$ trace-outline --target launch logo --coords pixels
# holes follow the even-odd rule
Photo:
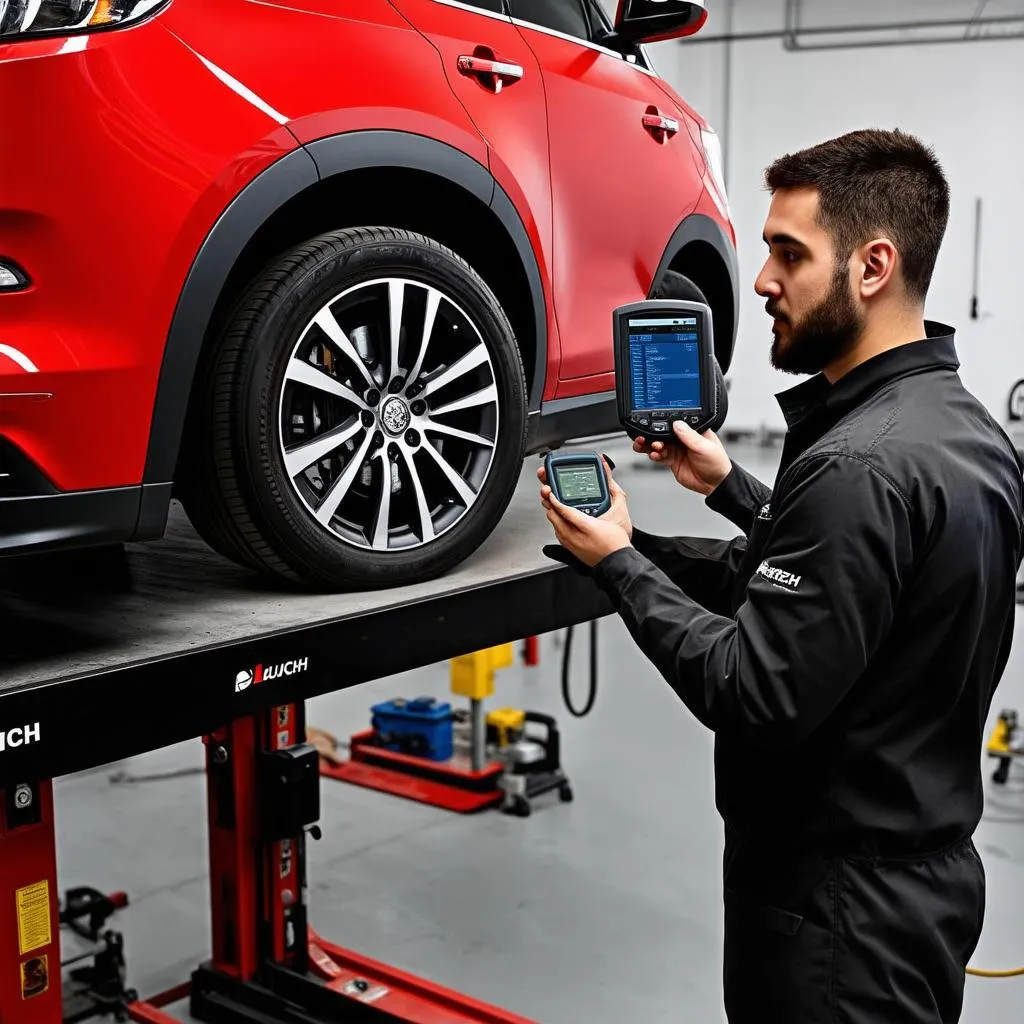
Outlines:
[[[41,730],[40,723],[36,722],[22,727],[17,727],[6,730],[0,728],[0,753],[39,742],[41,738]]]
[[[243,669],[236,674],[235,683],[235,692],[240,693],[255,685],[274,680],[299,674],[308,670],[308,657],[288,661],[272,666],[266,666],[258,664],[252,668]]]
[[[802,579],[802,575],[796,575],[771,565],[766,561],[762,561],[755,572],[774,585],[782,587],[793,591],[797,590]]]

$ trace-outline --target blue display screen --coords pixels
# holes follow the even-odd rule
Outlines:
[[[701,368],[697,317],[692,317],[634,319],[629,322],[629,346],[633,409],[640,410],[700,408],[701,402]]]

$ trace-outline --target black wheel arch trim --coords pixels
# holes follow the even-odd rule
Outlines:
[[[488,168],[460,150],[425,136],[393,130],[365,130],[321,138],[289,152],[265,169],[230,202],[210,230],[191,265],[174,312],[163,355],[154,404],[143,483],[167,483],[174,479],[190,394],[204,339],[222,290],[239,256],[263,224],[283,205],[317,182],[351,170],[390,166],[427,171],[454,182],[490,207],[503,225],[518,252],[533,299],[536,345],[533,379],[528,381],[529,411],[539,410],[547,363],[547,325],[543,286],[537,261],[524,224],[511,200],[495,181]]]
[[[737,252],[729,237],[719,223],[705,214],[691,214],[680,223],[669,240],[653,279],[656,284],[682,251],[693,242],[702,242],[711,246],[723,261],[730,279],[733,309],[732,332],[733,336],[730,340],[729,357],[730,364],[734,349],[739,320],[739,269]],[[723,371],[729,368],[725,365]]]
[[[547,357],[547,319],[542,280],[534,251],[519,213],[509,197],[486,167],[456,148],[423,136],[387,130],[368,130],[323,138],[307,144],[306,148],[313,157],[322,178],[371,166],[388,166],[431,171],[455,183],[490,207],[504,227],[514,244],[527,277],[533,304],[536,346],[533,379],[527,382],[528,411],[539,409],[545,381]]]

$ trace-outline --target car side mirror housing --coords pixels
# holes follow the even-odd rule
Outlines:
[[[618,37],[633,44],[648,43],[693,35],[703,27],[708,15],[704,0],[619,0],[615,22],[615,32]]]

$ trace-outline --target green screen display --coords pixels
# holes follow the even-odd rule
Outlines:
[[[563,501],[572,501],[599,500],[602,495],[596,466],[578,465],[570,466],[556,467],[555,472],[557,477],[558,487]]]

